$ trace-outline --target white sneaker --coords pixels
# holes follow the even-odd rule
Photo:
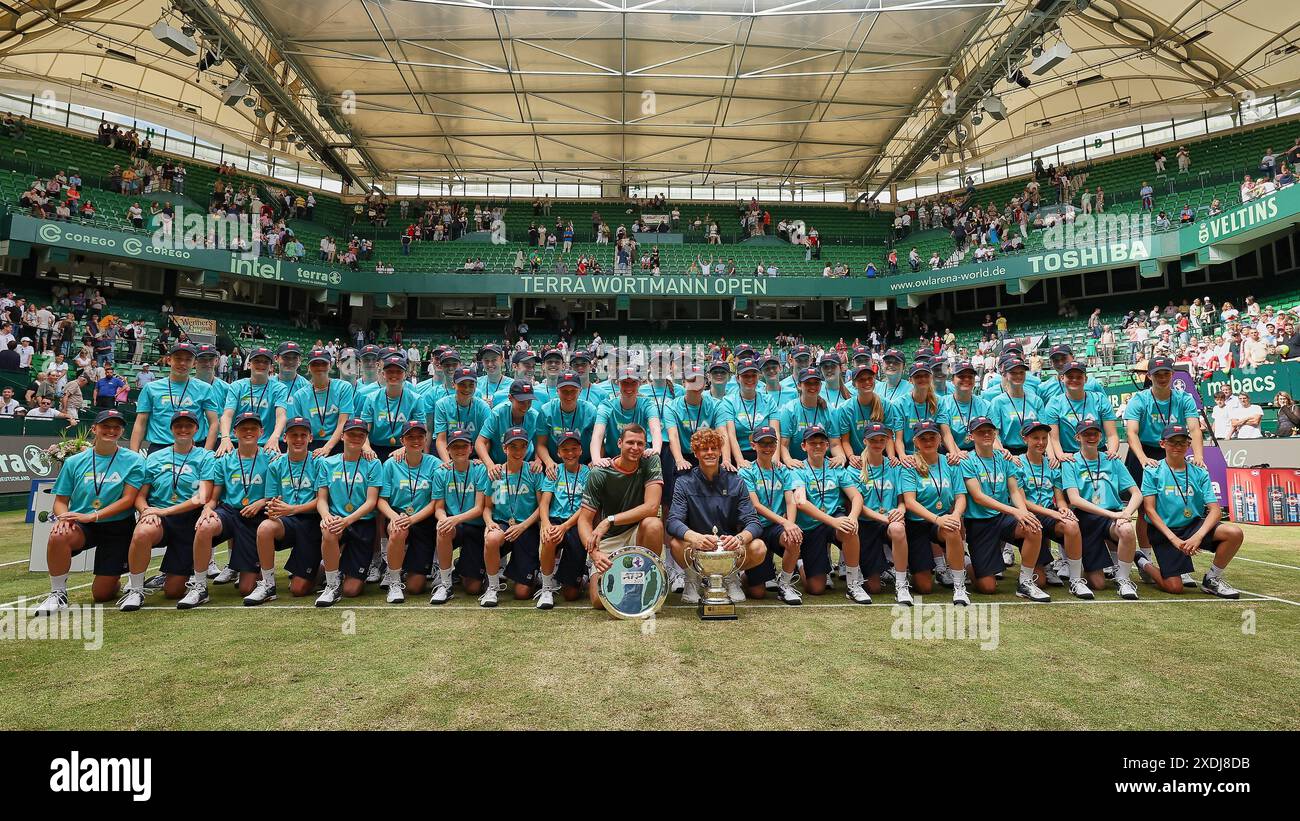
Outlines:
[[[213,584],[221,585],[230,583],[234,581],[238,578],[238,572],[227,566],[220,570],[218,574],[212,580]],[[209,569],[211,570],[211,564]]]
[[[151,591],[160,590],[164,588],[166,579],[166,574],[158,573],[146,579],[144,583],[144,588],[147,594]]]
[[[699,603],[701,599],[701,586],[697,577],[693,580],[688,576],[684,589],[681,595],[681,600],[683,604],[690,605],[694,605]]]
[[[404,583],[397,579],[392,579],[390,574],[386,574],[385,579],[387,582],[387,592],[386,601],[390,604],[399,604],[405,602],[404,587]]]
[[[186,594],[177,602],[177,609],[184,610],[195,608],[209,601],[207,586],[200,582],[190,581],[186,584],[187,590]]]
[[[1051,602],[1050,596],[1039,588],[1033,580],[1018,582],[1016,593],[1017,597],[1029,599],[1034,602]]]
[[[213,579],[219,575],[221,571],[213,558],[209,564],[206,573],[207,578]]]
[[[835,570],[835,574],[837,577],[842,579],[847,578],[847,565],[842,557]]]
[[[446,603],[453,595],[453,590],[451,585],[444,585],[440,583],[435,588],[430,598],[430,605],[440,605]]]
[[[1114,580],[1118,571],[1118,565],[1112,565],[1103,569],[1103,575],[1106,580]]]
[[[1212,579],[1207,575],[1202,578],[1201,589],[1205,592],[1227,599],[1238,599],[1240,596],[1239,592],[1234,588],[1221,576]]]
[[[913,598],[908,585],[896,586],[895,594],[898,605],[910,607],[914,606]]]
[[[368,569],[366,579],[366,583],[379,583],[383,577],[384,573],[383,565],[385,564],[379,554],[375,554]]]
[[[961,585],[954,585],[953,590],[953,606],[969,606],[971,602],[964,583]]]
[[[732,603],[743,603],[746,599],[746,595],[741,584],[739,573],[734,573],[724,578],[724,584],[728,597]]]
[[[858,571],[851,574],[846,577],[846,597],[857,604],[872,604],[872,599],[865,587],[863,578],[859,567]]]
[[[122,612],[134,612],[139,610],[142,606],[144,599],[144,593],[143,589],[132,589],[128,588],[118,602],[118,609]]]
[[[686,585],[686,574],[679,570],[674,570],[670,575],[669,584],[670,592],[675,593],[682,593]]]
[[[269,584],[263,579],[259,579],[253,591],[243,599],[244,606],[256,606],[276,599],[277,597],[275,584]]]
[[[1118,576],[1114,579],[1120,598],[1127,600],[1139,600],[1137,588],[1132,579]]]
[[[1095,597],[1093,592],[1086,580],[1082,578],[1076,578],[1069,581],[1069,592],[1077,598],[1087,600],[1093,600]]]
[[[1050,586],[1062,586],[1063,582],[1054,569],[1050,565],[1045,567],[1044,574],[1046,583]]]
[[[1186,573],[1181,576],[1182,583],[1185,590],[1192,590],[1196,589],[1197,585],[1196,579],[1192,573]]]
[[[66,591],[52,591],[36,608],[31,611],[31,616],[48,616],[55,612],[69,608],[69,601]]]
[[[335,584],[333,585],[327,584],[324,589],[315,601],[315,606],[319,608],[329,607],[341,600],[341,591],[339,585]]]
[[[535,607],[540,610],[548,610],[554,608],[554,592],[548,587],[544,585],[533,595],[537,600]]]
[[[1004,543],[1002,549],[1002,559],[1003,563],[1007,568],[1016,565],[1014,548],[1011,545]]]
[[[480,607],[493,608],[498,606],[498,601],[499,589],[497,585],[486,583],[483,592],[478,601]]]
[[[798,606],[802,604],[802,596],[793,584],[781,584],[778,578],[777,591],[776,596],[778,601],[788,605]]]
[[[934,572],[934,578],[943,586],[951,588],[954,584],[952,572],[950,568],[945,568]]]

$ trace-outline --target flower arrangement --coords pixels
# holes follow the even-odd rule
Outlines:
[[[92,446],[92,442],[87,438],[81,435],[77,435],[69,438],[65,437],[58,442],[46,448],[44,452],[52,463],[62,465],[66,460]]]

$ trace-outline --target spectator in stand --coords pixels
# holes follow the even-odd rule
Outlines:
[[[10,387],[5,387],[0,393],[0,417],[11,418],[24,416],[26,410],[14,397],[14,390]]]
[[[1144,210],[1153,210],[1153,206],[1154,202],[1153,197],[1153,189],[1146,180],[1143,180],[1139,191],[1142,201],[1142,206]]]
[[[156,379],[156,374],[152,371],[150,363],[147,362],[142,365],[140,370],[137,374],[136,380],[138,389],[142,389],[148,384]]]
[[[20,356],[17,350],[18,344],[15,340],[10,339],[7,343],[3,350],[0,350],[0,370],[7,371],[18,371],[22,370]]]
[[[116,407],[118,394],[126,387],[126,380],[116,373],[111,362],[103,367],[103,375],[95,383],[92,399],[96,407],[103,408],[111,408]]]
[[[1157,174],[1162,174],[1165,172],[1166,158],[1165,151],[1158,149],[1154,155],[1154,160],[1155,170]]]
[[[1300,403],[1296,402],[1289,392],[1279,391],[1274,398],[1274,403],[1278,409],[1276,436],[1281,437],[1289,437],[1300,433]]]
[[[1186,146],[1180,146],[1177,153],[1178,168],[1180,173],[1187,173],[1190,169],[1190,154]]]
[[[1263,435],[1260,427],[1262,420],[1262,410],[1260,406],[1252,403],[1248,393],[1242,392],[1237,395],[1239,405],[1229,411],[1230,438],[1237,439],[1248,439],[1259,438]]]

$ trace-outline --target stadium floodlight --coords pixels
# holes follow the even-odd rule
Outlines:
[[[164,20],[159,20],[151,30],[154,37],[172,49],[190,57],[198,56],[199,48],[194,38],[183,31],[172,26]]]
[[[982,101],[981,106],[986,114],[996,120],[1001,121],[1006,118],[1006,109],[1000,98],[994,95],[989,95]]]
[[[1028,88],[1031,84],[1032,81],[1018,68],[1008,74],[1007,80],[1014,83],[1023,88]]]
[[[1072,49],[1063,40],[1035,57],[1030,66],[1030,72],[1035,75],[1042,75],[1072,56]]]
[[[1043,51],[1041,44],[1037,44],[1032,47],[1031,51],[1031,55],[1036,58],[1042,55]]]
[[[972,115],[971,119],[972,125],[977,126],[981,125],[983,121],[983,117],[981,112],[977,110]]]
[[[223,104],[232,107],[239,103],[242,99],[246,97],[251,89],[248,83],[239,76],[226,86],[223,93]]]

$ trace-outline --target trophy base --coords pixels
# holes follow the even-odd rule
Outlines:
[[[717,602],[701,601],[697,609],[698,617],[702,620],[735,620],[737,617],[735,604],[729,601]]]

